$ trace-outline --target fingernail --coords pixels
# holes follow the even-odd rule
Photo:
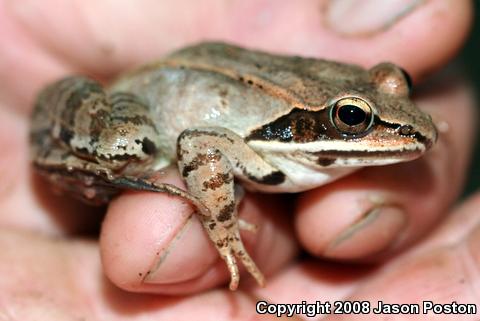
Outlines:
[[[195,219],[189,219],[182,228],[170,242],[156,253],[152,266],[145,274],[143,282],[149,284],[170,284],[189,280],[197,277],[203,274],[216,260],[216,254],[206,238],[194,232],[202,229],[200,222]],[[190,264],[187,262],[195,262],[195,264]],[[188,253],[185,249],[189,249]]]
[[[395,24],[400,19],[415,10],[416,7],[425,2],[425,0],[392,0],[388,1],[368,0],[330,0],[325,14],[325,18],[328,26],[336,32],[346,35],[360,35],[371,34],[388,28]]]
[[[366,257],[380,252],[390,247],[400,236],[406,225],[406,216],[404,212],[401,208],[393,206],[375,206],[365,213],[360,220],[356,222],[345,230],[331,242],[323,254],[327,257],[339,259],[354,259]]]

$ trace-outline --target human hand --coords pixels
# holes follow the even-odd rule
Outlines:
[[[146,314],[152,317],[174,315],[179,319],[204,314],[204,319],[222,316],[243,319],[254,313],[252,294],[280,302],[322,298],[341,299],[351,295],[369,296],[359,285],[375,281],[373,289],[388,286],[381,271],[360,268],[363,272],[352,276],[352,267],[336,267],[314,260],[294,261],[297,245],[288,222],[295,220],[295,232],[302,245],[316,256],[345,259],[385,259],[411,244],[438,224],[460,190],[471,144],[471,102],[468,92],[461,84],[448,86],[441,92],[430,91],[418,98],[418,104],[429,111],[437,122],[448,120],[450,129],[440,137],[438,145],[424,158],[415,162],[365,170],[300,196],[292,218],[287,217],[289,206],[274,206],[281,197],[247,195],[240,215],[262,227],[256,235],[244,235],[261,269],[271,275],[266,289],[254,292],[248,287],[234,294],[221,290],[185,297],[148,296],[123,292],[101,277],[102,269],[97,254],[101,250],[104,270],[113,284],[130,291],[161,294],[198,292],[226,282],[229,275],[197,221],[189,219],[192,209],[181,202],[160,194],[130,192],[118,197],[108,209],[100,244],[73,238],[99,221],[90,209],[63,197],[54,196],[30,172],[27,141],[28,115],[36,91],[48,82],[67,74],[83,72],[105,80],[134,65],[157,58],[171,49],[203,38],[229,40],[246,46],[353,62],[369,66],[386,59],[403,66],[417,81],[442,65],[460,47],[470,22],[470,2],[429,1],[391,25],[368,36],[344,37],[332,31],[355,19],[345,19],[335,10],[322,13],[318,2],[298,2],[275,7],[273,2],[231,2],[227,5],[212,0],[201,5],[186,1],[171,3],[137,3],[132,7],[114,7],[106,2],[87,4],[73,2],[45,6],[45,2],[3,2],[1,12],[0,77],[3,81],[0,93],[0,146],[7,151],[1,162],[3,187],[1,213],[3,256],[0,267],[8,277],[0,287],[8,295],[3,301],[5,307],[33,315],[42,309],[52,311],[58,320],[74,316],[141,317]],[[140,274],[155,264],[157,251],[168,246],[172,250],[147,285]],[[404,256],[422,264],[422,257],[407,253],[383,265],[395,277]],[[380,199],[386,204],[396,204],[379,211],[372,200]],[[332,24],[337,22],[337,27],[321,25],[321,15]],[[173,173],[168,181],[182,186],[179,178]],[[204,302],[217,306],[213,314]],[[171,243],[180,230],[181,238]],[[279,296],[284,291],[292,296]]]

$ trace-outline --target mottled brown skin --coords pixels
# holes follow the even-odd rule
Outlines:
[[[31,139],[33,162],[37,170],[59,187],[90,203],[106,203],[122,189],[136,189],[170,193],[187,199],[196,206],[205,230],[227,265],[231,275],[230,289],[236,289],[239,281],[238,258],[261,286],[265,283],[264,277],[246,251],[240,237],[240,229],[255,231],[255,226],[237,219],[237,206],[240,200],[236,183],[240,183],[248,189],[266,192],[297,192],[320,186],[361,166],[381,165],[413,159],[423,154],[436,140],[436,130],[429,116],[418,110],[409,98],[409,81],[404,72],[392,64],[384,63],[367,70],[351,65],[322,60],[274,55],[219,43],[204,43],[178,51],[158,62],[144,67],[125,75],[106,89],[95,81],[82,77],[70,77],[52,84],[40,93],[32,117]],[[158,171],[176,162],[189,191],[166,184],[155,183],[153,178]],[[357,113],[352,124],[348,111]]]

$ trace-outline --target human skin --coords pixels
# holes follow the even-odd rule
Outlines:
[[[229,1],[211,0],[199,2],[180,0],[169,2],[138,1],[118,6],[113,1],[89,2],[7,1],[0,1],[0,157],[0,273],[0,320],[68,320],[82,318],[90,320],[160,319],[242,320],[255,317],[255,303],[258,298],[280,303],[322,300],[381,299],[395,303],[420,301],[480,303],[474,290],[479,281],[474,271],[480,264],[478,217],[474,215],[480,204],[480,195],[475,195],[455,209],[451,209],[461,189],[474,135],[474,104],[469,89],[462,81],[446,79],[420,91],[414,98],[419,106],[430,113],[441,129],[439,142],[424,158],[409,163],[365,169],[331,184],[286,199],[284,195],[246,195],[239,215],[260,226],[257,234],[244,233],[248,248],[267,276],[267,288],[258,289],[247,274],[242,275],[240,290],[232,294],[227,288],[228,274],[224,263],[219,259],[188,204],[169,195],[140,192],[126,192],[109,204],[98,242],[95,232],[102,219],[100,212],[51,191],[47,183],[32,173],[28,158],[28,116],[37,91],[47,83],[68,74],[81,73],[106,81],[138,64],[160,57],[171,50],[202,39],[219,39],[271,51],[321,57],[356,63],[368,67],[380,61],[389,60],[408,70],[417,84],[444,65],[461,46],[471,25],[471,1],[431,0],[415,7],[407,14],[356,34],[333,25],[350,21],[335,18],[325,1],[294,1],[275,6],[276,1]],[[317,258],[332,258],[355,261],[377,261],[375,266],[324,262]],[[168,254],[147,282],[142,282],[143,274],[157,265],[157,254],[166,250]],[[184,186],[174,170],[162,180]],[[302,248],[311,254],[299,260],[297,255]],[[343,316],[330,316],[336,321]]]

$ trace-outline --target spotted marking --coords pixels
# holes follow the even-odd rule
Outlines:
[[[232,175],[222,173],[218,173],[212,177],[207,181],[203,182],[203,191],[212,190],[214,190],[226,184],[230,183],[233,179]]]
[[[247,172],[246,175],[250,180],[255,182],[258,183],[266,185],[279,185],[283,183],[285,181],[286,177],[284,173],[280,171],[276,171],[261,177],[257,177]]]
[[[235,209],[235,202],[231,202],[231,203],[222,208],[216,218],[220,222],[224,222],[230,220]]]

